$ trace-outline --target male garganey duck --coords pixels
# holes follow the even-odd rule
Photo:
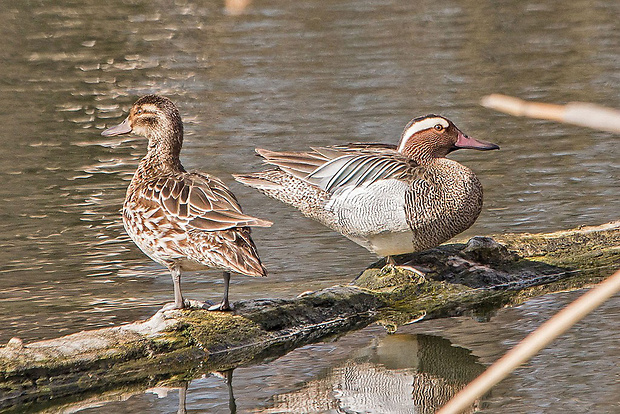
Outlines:
[[[405,128],[398,146],[374,143],[362,143],[316,148],[306,152],[278,152],[262,149],[256,150],[266,163],[278,167],[272,170],[244,175],[234,175],[242,183],[255,188],[267,195],[297,208],[305,215],[320,222],[380,256],[385,256],[388,264],[396,264],[391,256],[425,250],[435,247],[467,229],[474,223],[481,211],[483,196],[481,183],[470,169],[445,157],[452,151],[463,148],[486,150],[500,149],[497,145],[466,136],[449,120],[441,116],[428,115],[412,120]]]
[[[250,236],[250,226],[268,227],[273,223],[243,214],[240,206],[234,195],[218,178],[199,172],[187,172],[182,165],[179,158],[183,140],[183,126],[179,112],[174,103],[167,98],[155,95],[146,95],[137,100],[123,122],[102,132],[105,137],[131,133],[148,138],[148,148],[146,156],[141,160],[127,191],[123,209],[123,221],[126,231],[139,248],[154,261],[168,267],[173,279],[175,303],[164,306],[164,309],[179,309],[185,306],[180,287],[181,270],[224,269],[225,293],[221,303],[208,309],[213,310],[230,310],[228,296],[230,275],[231,271],[251,276],[266,276],[266,271],[259,258],[255,245]]]

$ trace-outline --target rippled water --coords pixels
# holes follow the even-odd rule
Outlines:
[[[620,165],[616,135],[577,127],[506,116],[478,106],[480,97],[493,91],[550,102],[587,101],[620,108],[620,6],[614,1],[401,2],[391,1],[280,2],[255,0],[239,17],[226,13],[222,3],[178,1],[67,1],[7,1],[0,10],[2,43],[0,50],[0,249],[0,344],[13,336],[34,340],[145,317],[172,299],[172,285],[166,272],[143,256],[124,234],[119,214],[125,188],[145,148],[144,140],[102,138],[101,129],[121,120],[136,97],[153,92],[169,95],[178,105],[185,121],[186,137],[182,160],[187,168],[207,171],[222,178],[236,193],[247,212],[276,222],[272,229],[255,229],[254,238],[271,276],[263,281],[237,276],[231,288],[232,300],[263,296],[287,296],[349,280],[374,259],[368,252],[288,208],[232,181],[230,174],[261,169],[253,147],[291,149],[356,141],[396,142],[408,119],[426,113],[443,113],[470,135],[499,144],[503,150],[494,153],[460,152],[453,157],[476,171],[485,188],[485,208],[477,223],[464,235],[556,230],[618,219]],[[183,285],[188,297],[218,299],[223,288],[218,272],[184,275]],[[168,412],[165,403],[139,399],[152,412]],[[298,388],[274,380],[272,395]],[[210,393],[210,379],[189,387]],[[613,337],[597,331],[605,349]],[[535,401],[542,396],[521,393],[519,398]],[[547,316],[554,306],[532,309]],[[476,354],[482,344],[467,344]],[[290,382],[298,385],[306,379],[300,377]],[[469,326],[474,332],[488,325]]]

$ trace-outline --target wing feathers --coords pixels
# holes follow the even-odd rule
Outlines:
[[[159,210],[167,215],[168,219],[175,222],[187,231],[195,230],[216,231],[248,226],[267,227],[272,226],[271,222],[243,214],[237,200],[227,187],[217,178],[195,173],[184,173],[178,176],[174,176],[157,179],[145,185],[140,192],[139,196],[144,199],[143,205],[149,205],[154,211],[148,213],[155,216]]]
[[[296,152],[278,152],[261,149],[256,149],[256,151],[260,156],[264,158],[266,163],[277,166],[289,173],[299,178],[303,178],[326,162],[329,159],[318,153]]]
[[[332,193],[351,186],[357,187],[371,184],[379,180],[392,178],[399,179],[404,179],[415,165],[398,153],[395,146],[391,145],[370,143],[362,143],[343,146],[323,147],[312,148],[312,152],[279,152],[262,149],[257,149],[256,152],[263,157],[265,162],[279,168],[285,172],[327,191]],[[252,179],[248,177],[241,177],[240,181]]]
[[[329,192],[334,192],[351,186],[354,187],[367,186],[379,180],[392,178],[397,179],[403,179],[410,167],[406,162],[390,157],[375,155],[363,154],[365,155],[345,155],[330,161],[317,169],[306,178],[308,182],[312,183]]]

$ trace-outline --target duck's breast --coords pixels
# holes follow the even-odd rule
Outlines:
[[[405,197],[405,212],[414,235],[414,242],[417,251],[427,249],[443,243],[467,229],[474,223],[481,211],[482,205],[482,186],[473,172],[468,168],[452,160],[446,159],[439,159],[435,165],[427,168],[428,182],[414,182]]]

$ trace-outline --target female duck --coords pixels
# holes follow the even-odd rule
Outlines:
[[[183,140],[183,126],[178,109],[168,98],[155,95],[142,96],[133,106],[127,118],[120,124],[101,132],[104,137],[131,133],[148,138],[148,148],[146,156],[142,159],[127,190],[123,208],[123,221],[126,231],[139,248],[153,260],[167,267],[173,278],[175,303],[164,308],[180,309],[185,306],[180,287],[181,270],[224,269],[225,293],[221,303],[208,309],[213,310],[229,310],[228,290],[231,271],[251,276],[266,276],[266,271],[259,259],[255,245],[250,236],[250,226],[268,227],[273,223],[243,214],[235,197],[219,178],[198,172],[187,172],[183,167],[179,158]]]
[[[406,126],[398,146],[372,143],[315,148],[308,152],[279,152],[257,149],[257,153],[264,158],[266,163],[278,167],[271,170],[245,175],[235,175],[237,180],[283,202],[298,208],[303,214],[320,222],[380,256],[386,256],[389,263],[394,263],[391,256],[433,248],[469,228],[475,221],[481,211],[483,196],[481,183],[470,169],[452,160],[445,158],[448,153],[461,148],[484,150],[500,149],[497,145],[471,138],[465,135],[448,119],[435,114],[414,119]]]

